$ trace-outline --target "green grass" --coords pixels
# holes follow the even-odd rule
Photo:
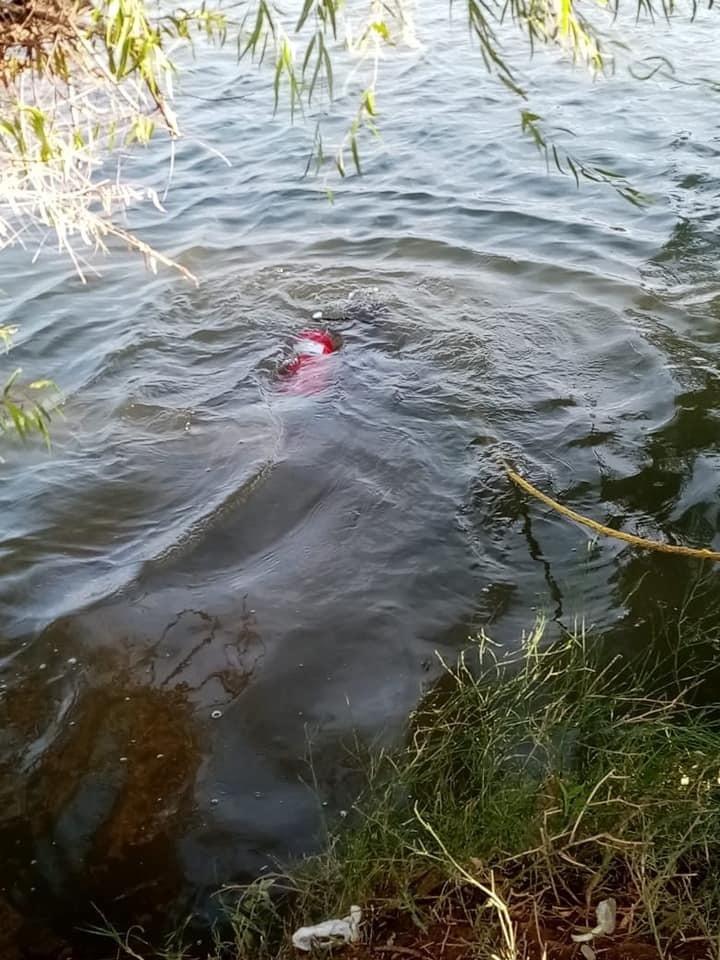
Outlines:
[[[596,902],[609,896],[617,899],[620,941],[646,945],[665,955],[720,956],[720,723],[714,707],[692,705],[711,665],[702,661],[699,647],[688,641],[673,652],[674,669],[661,661],[622,656],[604,663],[597,643],[581,634],[544,646],[540,627],[510,656],[499,656],[486,638],[476,641],[411,718],[405,747],[375,756],[370,769],[368,790],[325,853],[295,866],[291,877],[270,881],[230,894],[229,905],[234,956],[251,958],[289,956],[288,931],[294,926],[346,914],[352,902],[366,908],[365,957],[397,929],[403,942],[414,948],[452,924],[467,948],[462,956],[521,956],[527,953],[530,919],[542,944],[544,936],[568,941],[577,924],[593,925]]]

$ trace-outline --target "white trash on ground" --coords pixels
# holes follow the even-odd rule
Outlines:
[[[596,936],[610,935],[614,932],[616,924],[616,902],[614,898],[609,898],[599,903],[596,909],[597,924],[590,932],[579,934],[572,934],[571,939],[577,943],[585,943],[589,942]]]
[[[348,916],[341,919],[331,919],[318,924],[299,928],[292,936],[292,943],[295,948],[302,951],[308,952],[315,948],[327,948],[342,943],[355,943],[359,938],[359,927],[362,917],[362,909],[358,906],[352,905]]]

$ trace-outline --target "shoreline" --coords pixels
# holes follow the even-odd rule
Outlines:
[[[306,956],[339,956],[354,960],[465,960],[652,960],[669,957],[691,960],[720,957],[720,712],[711,692],[717,672],[714,647],[703,638],[683,637],[667,655],[603,655],[601,639],[580,633],[545,643],[542,623],[524,637],[520,649],[503,655],[484,634],[475,639],[410,716],[405,741],[395,749],[371,753],[364,763],[365,790],[336,828],[324,853],[304,859],[285,872],[220,891],[223,919],[210,939],[197,942],[185,923],[164,944],[150,943],[139,926],[123,933],[110,925],[111,917],[92,932],[101,935],[99,955],[174,960],[286,960]],[[300,952],[291,945],[296,928],[347,916],[355,904],[363,910],[356,941]],[[612,923],[600,922],[611,907]]]
[[[540,623],[513,653],[502,655],[484,635],[476,639],[410,717],[405,745],[370,757],[365,793],[341,823],[326,852],[297,863],[291,871],[225,891],[226,928],[209,956],[270,960],[329,954],[326,948],[300,953],[290,944],[293,929],[347,915],[355,904],[363,910],[357,943],[333,945],[330,954],[360,960],[427,958],[507,960],[648,960],[670,956],[688,960],[720,957],[720,710],[707,699],[715,664],[712,647],[698,638],[680,638],[670,658],[622,655],[605,660],[595,639],[580,633],[545,645]],[[599,922],[612,907],[612,924]]]

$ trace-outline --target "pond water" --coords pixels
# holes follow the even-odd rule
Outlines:
[[[553,630],[583,622],[614,644],[639,650],[681,622],[716,630],[716,574],[691,561],[634,551],[616,540],[599,541],[511,488],[498,461],[507,457],[544,490],[583,513],[646,537],[718,548],[718,465],[720,457],[720,278],[717,250],[720,139],[710,92],[661,76],[637,85],[622,72],[604,84],[540,55],[526,68],[539,90],[533,109],[576,134],[568,143],[577,156],[621,170],[655,202],[637,210],[608,189],[552,175],[519,129],[517,103],[486,76],[460,25],[441,27],[437,12],[419,17],[419,33],[434,43],[388,63],[379,90],[383,140],[367,148],[365,176],[330,181],[336,199],[328,201],[323,180],[302,177],[313,130],[272,117],[269,81],[222,54],[187,70],[178,102],[193,139],[179,148],[165,216],[138,213],[136,225],[203,278],[198,291],[168,272],[152,278],[122,253],[84,287],[64,262],[4,255],[0,320],[21,327],[12,365],[56,379],[67,397],[50,456],[38,446],[3,446],[0,563],[0,911],[27,949],[39,955],[96,918],[91,901],[119,926],[187,909],[212,910],[210,896],[223,882],[245,879],[322,844],[324,824],[352,799],[357,749],[398,738],[404,719],[440,671],[435,652],[451,658],[479,628],[510,646],[542,611]],[[385,306],[372,317],[332,321],[344,341],[311,391],[281,389],[275,371],[316,309],[367,293]],[[719,30],[712,10],[696,23],[642,29],[636,36],[669,54],[683,77],[712,74]],[[163,186],[168,166],[157,152],[139,159],[137,169]]]

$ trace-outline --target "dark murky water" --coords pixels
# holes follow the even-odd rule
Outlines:
[[[607,191],[548,176],[532,147],[517,136],[517,113],[470,56],[458,64],[459,29],[431,51],[404,56],[388,69],[383,135],[364,177],[335,185],[336,203],[327,203],[322,182],[301,179],[310,133],[269,118],[268,85],[222,59],[188,82],[181,104],[197,137],[227,152],[232,168],[194,144],[180,150],[166,219],[143,222],[150,240],[173,250],[205,280],[196,292],[169,275],[151,279],[121,256],[103,277],[83,288],[63,264],[5,260],[1,320],[21,326],[16,363],[61,382],[68,398],[51,457],[39,448],[3,448],[2,483],[0,687],[0,920],[42,953],[40,918],[60,934],[92,918],[90,900],[120,925],[187,902],[204,903],[221,882],[246,877],[321,843],[323,816],[343,806],[352,790],[352,739],[392,738],[437,671],[434,650],[452,657],[469,632],[485,626],[503,643],[513,643],[539,610],[568,628],[579,618],[638,649],[680,614],[713,630],[718,592],[712,571],[693,602],[686,598],[703,571],[691,562],[636,553],[617,542],[589,543],[586,533],[515,494],[498,468],[499,453],[522,465],[536,483],[580,511],[645,536],[717,547],[720,438],[720,285],[717,245],[720,140],[709,95],[669,80],[601,85],[537,59],[529,68],[544,90],[539,112],[576,131],[575,153],[621,170],[657,201],[640,212]],[[279,391],[272,372],[314,310],[368,287],[389,307],[373,323],[337,322],[345,347],[327,362],[327,381],[309,395]],[[712,74],[718,32],[710,14],[693,27],[655,28],[664,48],[687,73]],[[207,98],[246,93],[246,100],[197,104],[197,89]]]

